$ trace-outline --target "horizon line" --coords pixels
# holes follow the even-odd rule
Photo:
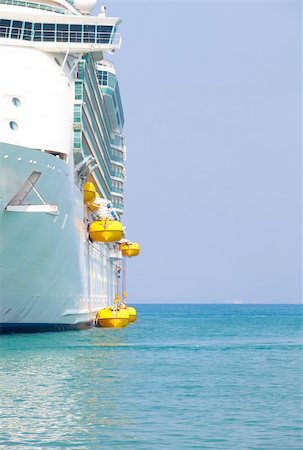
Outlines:
[[[285,303],[281,302],[277,303],[272,302],[270,303],[264,302],[266,303],[252,302],[184,302],[186,303],[178,302],[166,302],[168,301],[162,302],[141,302],[133,301],[132,304],[143,305],[148,305],[146,304],[153,305],[234,305],[232,306],[239,305],[243,306],[248,305],[283,305],[287,306],[292,305],[302,305],[303,307],[303,302],[297,302]]]

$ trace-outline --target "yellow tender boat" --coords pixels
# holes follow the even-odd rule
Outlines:
[[[83,186],[83,194],[84,202],[87,204],[93,201],[95,198],[96,193],[94,184],[91,182],[85,182]]]
[[[126,309],[121,309],[105,308],[97,312],[97,323],[99,327],[108,328],[120,328],[125,327],[128,325],[129,321],[129,314]]]
[[[128,312],[129,316],[129,322],[133,322],[136,321],[136,309],[133,307],[128,306],[124,309]]]
[[[123,231],[123,227],[121,222],[113,220],[105,219],[104,220],[92,222],[89,227],[89,234],[92,241],[103,242],[110,242],[119,241],[122,237]]]
[[[138,243],[137,243],[128,242],[124,243],[119,246],[121,252],[124,257],[133,257],[139,255],[140,251],[140,247]]]
[[[90,202],[88,203],[88,207],[91,211],[96,212],[97,212],[100,207],[100,196],[98,192],[95,193],[95,198]]]

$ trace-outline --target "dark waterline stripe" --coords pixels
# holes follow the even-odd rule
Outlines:
[[[0,334],[25,333],[49,332],[68,331],[87,329],[93,326],[93,321],[87,321],[85,322],[79,322],[75,324],[69,324],[37,323],[0,323]]]

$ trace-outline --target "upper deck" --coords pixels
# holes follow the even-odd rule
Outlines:
[[[118,81],[116,77],[116,72],[113,65],[108,61],[104,60],[97,63],[96,66],[96,73],[100,87],[104,97],[112,129],[117,132],[121,133],[124,125],[124,116]]]
[[[21,0],[0,0],[0,44],[15,45],[17,40],[19,46],[33,47],[48,52],[62,52],[79,53],[108,51],[113,52],[121,47],[121,35],[116,31],[121,19],[110,17],[105,17],[103,13],[98,16],[83,15],[72,6],[65,1],[44,3]]]

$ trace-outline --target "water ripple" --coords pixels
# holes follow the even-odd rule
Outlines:
[[[232,307],[232,313],[228,311],[228,306],[208,309],[199,305],[174,309],[170,306],[138,306],[139,322],[123,330],[97,330],[64,333],[4,336],[1,340],[1,424],[0,449],[128,449],[132,450],[169,449],[236,449],[293,450],[301,448],[302,438],[302,350],[301,346],[302,324],[300,309],[292,307],[261,309],[256,306],[252,315],[243,312],[242,306]],[[182,320],[186,310],[187,318]]]

